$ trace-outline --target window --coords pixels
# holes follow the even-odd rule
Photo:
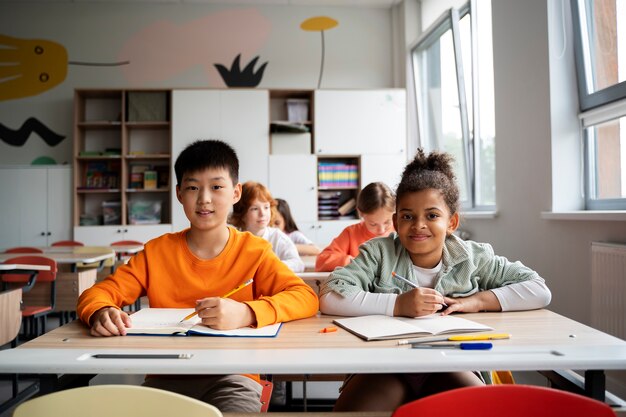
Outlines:
[[[411,52],[416,93],[420,143],[426,150],[439,149],[450,153],[455,157],[456,165],[455,169],[460,187],[463,209],[486,209],[495,207],[495,135],[491,22],[491,5],[489,0],[473,0],[458,9],[451,8],[442,14],[420,38]]]
[[[580,115],[584,145],[585,189],[585,201],[587,210],[602,209],[626,209],[626,0],[571,0],[574,35],[575,56],[578,84]]]

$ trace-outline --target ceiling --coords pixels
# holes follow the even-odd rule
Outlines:
[[[0,3],[101,3],[145,3],[190,4],[210,4],[233,5],[262,6],[266,5],[279,6],[332,6],[389,8],[402,2],[404,0],[0,0]]]

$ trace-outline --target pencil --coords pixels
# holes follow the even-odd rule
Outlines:
[[[253,279],[251,278],[237,287],[228,292],[221,297],[222,298],[227,298],[229,297],[240,290],[249,285],[253,282]],[[195,316],[199,312],[195,311],[185,317],[180,321],[181,323]]]
[[[418,288],[420,287],[416,284],[403,277],[395,272],[392,272],[392,276],[406,283],[412,287],[414,288]],[[445,303],[442,303],[443,308],[447,308],[449,306]]]

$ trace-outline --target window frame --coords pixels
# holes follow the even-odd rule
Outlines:
[[[431,145],[438,149],[442,149],[442,144],[426,141],[427,136],[425,130],[427,124],[424,120],[425,113],[424,104],[427,102],[424,97],[423,86],[427,85],[426,80],[417,78],[420,63],[417,55],[431,46],[450,29],[453,41],[459,109],[463,146],[465,174],[465,185],[467,192],[467,199],[462,202],[462,210],[470,212],[495,210],[496,205],[477,204],[477,177],[478,143],[475,139],[480,133],[479,89],[477,73],[477,42],[475,31],[477,18],[476,13],[476,0],[470,0],[457,9],[451,8],[444,11],[422,34],[410,48],[410,60],[414,83],[417,114],[417,129],[421,146],[427,148]],[[463,65],[461,39],[459,22],[469,14],[471,38],[470,40],[471,72],[472,97],[467,97],[465,81],[466,77]],[[467,100],[472,100],[472,115],[468,113]],[[472,117],[473,133],[470,129],[469,117]],[[419,73],[420,77],[425,76],[420,68]]]
[[[596,199],[596,184],[597,160],[595,146],[596,142],[593,131],[595,127],[607,122],[618,120],[622,117],[626,117],[626,80],[597,91],[589,93],[588,86],[593,78],[592,62],[593,58],[586,26],[584,28],[581,22],[586,21],[588,14],[588,0],[570,0],[573,35],[574,63],[575,61],[579,104],[580,131],[583,144],[583,157],[584,192],[585,210],[626,210],[626,198],[612,198]],[[591,56],[588,63],[586,56]],[[586,6],[581,8],[579,4],[583,4]]]

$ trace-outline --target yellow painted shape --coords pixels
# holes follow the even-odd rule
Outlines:
[[[0,34],[0,100],[6,100],[26,97],[36,95],[48,90],[63,82],[67,75],[68,56],[65,47],[55,42],[37,39],[19,39]]]
[[[334,27],[338,26],[338,21],[329,17],[325,16],[319,16],[307,19],[301,23],[300,28],[306,31],[322,31],[334,28]]]

